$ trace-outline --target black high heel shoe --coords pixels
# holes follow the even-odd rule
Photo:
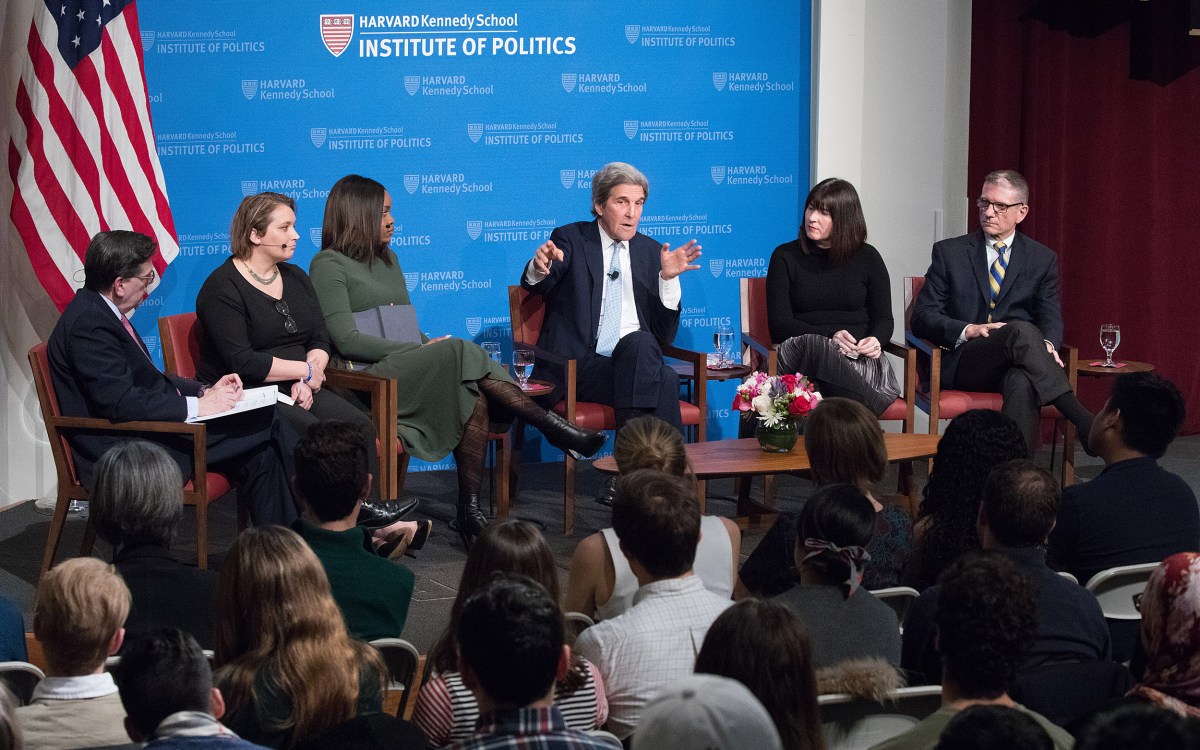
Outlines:
[[[463,542],[465,548],[469,552],[474,542],[487,526],[488,522],[480,507],[478,494],[473,493],[465,499],[460,499],[456,509],[456,517],[455,522],[459,535]]]
[[[554,412],[547,412],[542,424],[536,425],[549,442],[555,447],[571,453],[577,460],[592,457],[603,445],[606,438],[606,432],[590,430],[571,423]]]

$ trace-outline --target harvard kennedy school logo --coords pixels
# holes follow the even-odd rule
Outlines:
[[[345,51],[353,36],[354,30],[354,14],[320,14],[320,32],[323,43],[329,52],[337,58]]]

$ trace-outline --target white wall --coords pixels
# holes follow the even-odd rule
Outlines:
[[[867,220],[870,243],[880,251],[890,271],[893,287],[894,341],[903,338],[903,277],[923,275],[929,263],[931,245],[936,240],[965,233],[967,217],[967,174],[971,14],[970,4],[961,0],[814,0],[813,182],[835,175],[848,180],[858,188]],[[924,415],[918,411],[918,430],[925,430]]]

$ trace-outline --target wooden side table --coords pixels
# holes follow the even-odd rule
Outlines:
[[[1080,375],[1096,377],[1114,376],[1125,373],[1150,372],[1155,370],[1155,366],[1151,364],[1137,361],[1117,361],[1122,367],[1105,367],[1091,363],[1103,361],[1103,357],[1094,360],[1080,359],[1076,369]]]

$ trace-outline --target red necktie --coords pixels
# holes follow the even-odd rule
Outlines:
[[[150,356],[149,353],[144,349],[140,338],[126,316],[123,313],[120,317],[123,325],[125,329],[137,345],[139,349],[149,360]]]

